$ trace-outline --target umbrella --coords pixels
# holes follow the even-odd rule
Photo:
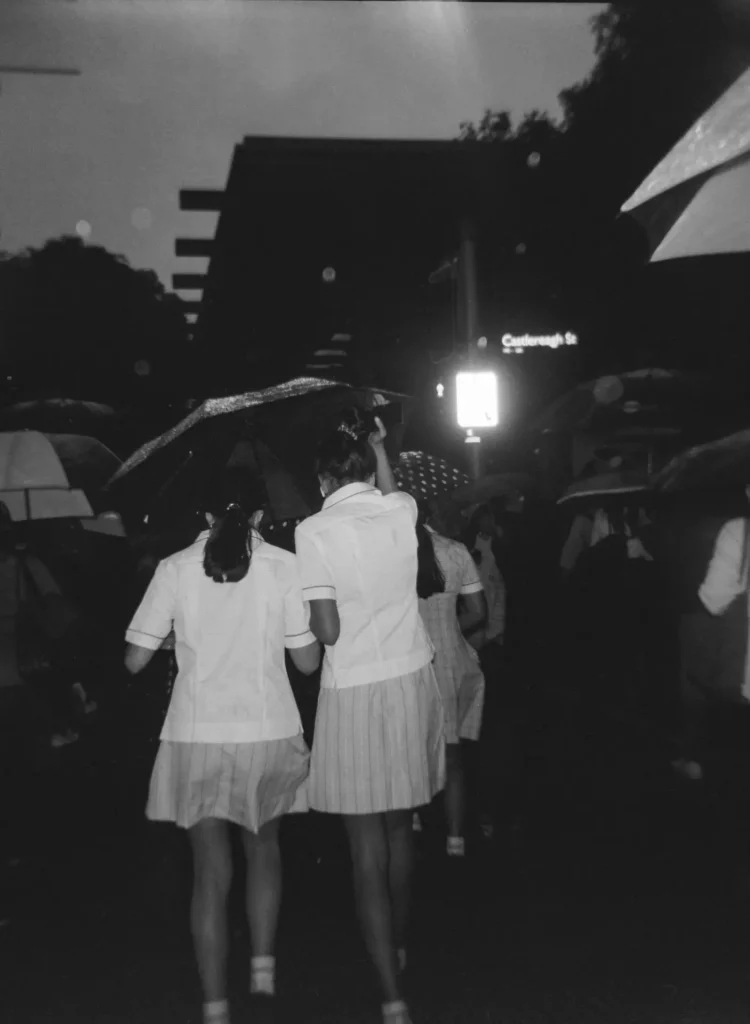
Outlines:
[[[707,489],[719,490],[750,486],[750,430],[746,429],[709,443],[693,447],[675,457],[655,478],[655,487],[664,492]]]
[[[702,375],[659,368],[646,368],[615,375],[607,375],[581,384],[552,403],[528,428],[535,433],[569,433],[584,430],[604,434],[646,426],[650,427],[671,428],[692,412],[698,397],[705,398],[706,381]]]
[[[421,451],[409,451],[400,454],[397,465],[394,466],[394,474],[403,490],[407,491],[418,501],[441,497],[448,494],[469,481],[468,475],[453,467],[443,459]]]
[[[587,479],[575,481],[558,501],[558,505],[576,499],[589,499],[593,497],[609,497],[643,492],[649,489],[650,481],[646,474],[634,472],[625,472],[621,473],[611,473],[598,475]]]
[[[50,440],[42,434],[34,431],[22,431],[13,433],[0,433],[0,500],[6,504],[14,521],[94,516],[93,510],[82,490],[71,486],[61,461]]]
[[[115,418],[115,412],[112,407],[100,403],[61,398],[54,399],[42,399],[20,402],[0,409],[0,424],[7,429],[29,429],[47,432],[64,433],[85,431],[89,432],[96,426]]]
[[[71,486],[88,492],[102,489],[121,466],[122,462],[110,449],[97,439],[79,434],[46,434],[55,450],[64,468]]]
[[[263,475],[274,520],[293,520],[306,515],[320,504],[319,484],[314,472],[315,449],[329,418],[336,411],[356,404],[370,409],[398,396],[315,378],[299,378],[281,385],[235,396],[205,401],[173,428],[139,448],[120,468],[109,483],[114,493],[148,513],[151,526],[154,514],[166,524],[181,510],[195,509],[213,475],[224,467],[244,465]],[[398,437],[398,429],[390,429],[391,444]]]
[[[475,481],[471,481],[457,488],[451,495],[452,499],[459,503],[480,504],[492,500],[493,498],[506,496],[526,489],[531,486],[532,480],[526,473],[501,473],[491,475]]]
[[[371,406],[387,404],[384,394],[372,389],[354,389],[333,381],[316,378],[297,378],[288,382],[257,391],[224,398],[207,399],[179,423],[158,437],[141,446],[120,468],[112,480],[116,480],[125,475],[160,449],[168,445],[202,421],[235,413],[246,413],[250,410],[271,404],[305,397],[319,392],[342,391],[346,392],[344,404],[356,404],[355,397],[357,393],[367,392],[371,397]],[[389,398],[404,399],[404,395],[389,393]]]
[[[712,254],[750,251],[750,70],[747,70],[693,126],[622,206],[623,212],[631,212],[648,229],[653,261]]]

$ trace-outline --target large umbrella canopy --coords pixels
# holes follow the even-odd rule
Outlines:
[[[586,479],[575,481],[558,501],[558,505],[576,500],[589,500],[593,498],[609,498],[617,496],[626,496],[647,491],[651,485],[647,474],[635,472],[623,472],[597,475]]]
[[[581,384],[554,402],[530,424],[530,431],[536,433],[573,433],[585,431],[605,436],[623,432],[631,437],[636,429],[673,431],[695,414],[696,406],[706,402],[708,383],[703,375],[659,368],[645,368],[614,375],[607,375]]]
[[[468,475],[450,465],[446,460],[422,451],[401,452],[397,463],[394,467],[394,473],[401,488],[409,493],[418,501],[441,497],[450,493],[469,480]]]
[[[166,526],[179,511],[180,504],[194,508],[219,470],[231,465],[245,465],[263,475],[275,520],[297,519],[320,506],[320,490],[314,470],[316,446],[334,414],[350,405],[371,409],[401,396],[369,389],[357,389],[331,381],[309,378],[300,378],[278,386],[236,396],[205,401],[177,425],[140,448],[123,465],[110,483],[114,497],[149,514],[151,526],[155,515]],[[389,441],[398,443],[398,429],[389,430]]]
[[[622,207],[623,212],[632,212],[648,231],[652,250],[652,262],[682,257],[750,251],[750,71],[748,69],[696,123],[661,162]]]
[[[71,486],[89,492],[103,489],[122,464],[122,460],[101,442],[94,438],[77,434],[48,434],[47,436],[60,460]]]
[[[68,433],[80,433],[93,426],[116,416],[115,410],[111,406],[95,402],[61,398],[22,401],[0,409],[0,425],[15,429],[35,429],[45,432]]]
[[[93,510],[83,491],[77,488],[72,488],[61,461],[50,440],[42,434],[34,431],[23,431],[11,433],[0,433],[0,500],[6,504],[14,521],[94,516]]]
[[[692,491],[709,491],[722,492],[750,486],[750,430],[746,429],[712,442],[690,448],[673,459],[656,477],[655,486],[663,492]]]

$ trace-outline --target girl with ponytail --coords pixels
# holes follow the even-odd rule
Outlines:
[[[362,931],[381,986],[383,1020],[388,1024],[408,1024],[410,1017],[402,996],[402,973],[406,959],[405,943],[413,852],[412,809],[429,803],[445,782],[442,707],[431,663],[434,652],[419,615],[417,592],[417,507],[412,497],[398,490],[384,446],[385,431],[382,422],[353,410],[343,415],[320,447],[317,469],[324,500],[322,511],[298,525],[295,538],[304,596],[311,606],[311,629],[326,647],[311,759],[310,802],[314,810],[343,815],[352,857],[356,899]]]
[[[477,568],[467,548],[462,544],[439,534],[429,525],[430,509],[426,504],[420,504],[417,525],[419,552],[419,569],[417,585],[421,615],[436,652],[433,664],[442,700],[445,723],[446,759],[445,809],[448,829],[447,852],[449,856],[464,856],[465,789],[462,741],[479,739],[484,701],[485,682],[478,656],[463,636],[481,626],[486,616],[486,604]],[[458,606],[460,597],[462,605],[460,617]]]
[[[231,821],[242,827],[248,865],[247,908],[252,950],[250,984],[253,1000],[264,1007],[271,1006],[275,983],[274,945],[281,891],[281,866],[278,839],[279,820],[287,812],[307,810],[305,786],[309,757],[296,704],[285,669],[285,649],[300,672],[311,675],[320,663],[320,645],[309,629],[309,616],[302,599],[295,556],[263,541],[258,531],[266,500],[261,482],[243,471],[225,474],[204,503],[208,528],[191,546],[161,561],[127,633],[126,667],[135,674],[145,667],[173,629],[178,670],[151,780],[146,814],[153,820],[172,821],[189,832],[193,852],[194,872],[191,919],[195,951],[204,994],[204,1020],[213,1024],[229,1024],[226,971],[228,937],[226,908],[232,870],[228,825]]]

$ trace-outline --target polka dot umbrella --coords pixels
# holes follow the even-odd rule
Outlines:
[[[422,451],[407,451],[400,454],[398,462],[394,467],[394,473],[401,488],[409,493],[418,501],[439,497],[449,494],[458,487],[469,482],[468,475],[455,468],[443,459]]]

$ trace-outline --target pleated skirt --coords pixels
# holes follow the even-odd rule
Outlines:
[[[309,768],[309,752],[302,735],[280,740],[230,744],[161,742],[151,778],[146,814],[152,820],[173,822],[187,830],[204,818],[220,818],[237,824],[255,833],[266,823],[284,814],[308,811],[307,780]]]
[[[317,712],[308,786],[310,807],[318,811],[343,814],[368,814],[419,807],[428,804],[443,787],[445,780],[445,745],[442,703],[432,667],[428,665],[414,673],[371,684],[340,689],[321,688]]]
[[[478,740],[481,730],[485,690],[485,681],[479,662],[468,658],[470,657],[442,659],[438,650],[434,665],[439,689],[443,703],[446,743],[456,744],[461,740]]]
[[[478,656],[461,634],[456,615],[456,593],[444,593],[420,602],[420,613],[435,650],[433,665],[439,690],[443,703],[446,743],[457,744],[461,739],[478,740],[481,729],[485,689],[485,681]]]

